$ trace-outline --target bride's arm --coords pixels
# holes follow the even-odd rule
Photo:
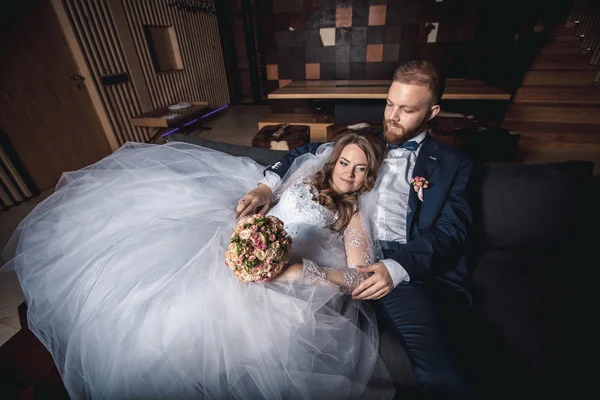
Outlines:
[[[361,218],[361,213],[356,212],[344,232],[344,241],[348,267],[351,268],[355,268],[358,266],[369,266],[375,262],[375,257],[372,243],[363,226]]]
[[[304,259],[302,264],[293,264],[280,276],[278,280],[295,280],[305,284],[335,285],[339,287],[340,291],[345,294],[351,294],[353,289],[368,278],[368,274],[359,272],[355,267],[370,265],[374,263],[374,255],[372,246],[363,228],[359,214],[357,212],[354,216],[344,232],[344,239],[348,268],[336,268],[322,267],[310,260]]]

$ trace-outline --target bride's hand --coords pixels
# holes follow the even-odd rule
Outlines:
[[[287,266],[282,273],[273,279],[275,281],[299,281],[301,277],[303,268],[303,264],[299,263],[295,263]]]
[[[253,212],[258,208],[261,207],[258,213],[263,214],[269,209],[270,197],[272,195],[272,191],[270,187],[264,184],[260,184],[257,188],[249,192],[238,201],[236,208],[236,218],[243,217]]]

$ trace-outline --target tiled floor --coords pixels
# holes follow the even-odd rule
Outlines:
[[[0,292],[2,296],[0,303],[0,346],[4,343],[17,332],[21,328],[18,317],[17,308],[20,303],[24,301],[24,298],[22,293],[16,276],[13,271],[0,273]]]
[[[258,129],[258,122],[265,116],[271,113],[269,105],[260,106],[250,105],[238,105],[231,106],[220,112],[212,116],[210,120],[206,125],[211,127],[212,129],[193,134],[206,139],[234,144],[246,145],[250,146],[253,137],[256,133]]]
[[[17,306],[25,300],[22,292],[15,272],[11,270],[0,269],[0,346],[18,332],[21,327],[19,321],[17,311]],[[53,190],[49,190],[34,198],[8,210],[0,213],[0,252],[4,249],[14,231],[24,217],[53,192]],[[4,265],[5,261],[0,256],[0,266]]]

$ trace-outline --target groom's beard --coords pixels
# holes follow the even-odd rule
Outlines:
[[[421,122],[421,123],[408,129],[401,125],[396,123],[392,120],[384,120],[384,138],[386,142],[395,145],[399,145],[408,141],[413,138],[426,129],[428,118],[428,114]]]

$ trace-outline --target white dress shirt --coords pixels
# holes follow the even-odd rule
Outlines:
[[[424,131],[412,139],[420,145],[415,152],[404,149],[394,149],[389,151],[380,171],[381,181],[376,190],[378,199],[374,217],[375,225],[375,231],[374,236],[379,240],[398,242],[403,244],[407,242],[407,221],[409,196],[411,189],[410,181],[422,143],[428,132]],[[380,261],[386,265],[395,286],[404,281],[409,281],[410,277],[404,268],[396,261],[392,259],[384,259]]]
[[[375,224],[375,236],[379,240],[392,241],[404,244],[407,240],[406,231],[406,226],[408,210],[408,201],[411,188],[410,181],[421,144],[426,137],[428,131],[424,131],[410,140],[416,141],[419,145],[416,151],[411,151],[404,149],[394,149],[389,151],[380,171],[381,181],[377,189],[378,201],[374,216]],[[404,268],[396,261],[392,259],[384,259],[380,261],[386,265],[395,286],[404,281],[409,281],[410,277]],[[264,178],[259,182],[270,187],[273,192],[281,185],[281,178],[275,172],[267,171]]]

